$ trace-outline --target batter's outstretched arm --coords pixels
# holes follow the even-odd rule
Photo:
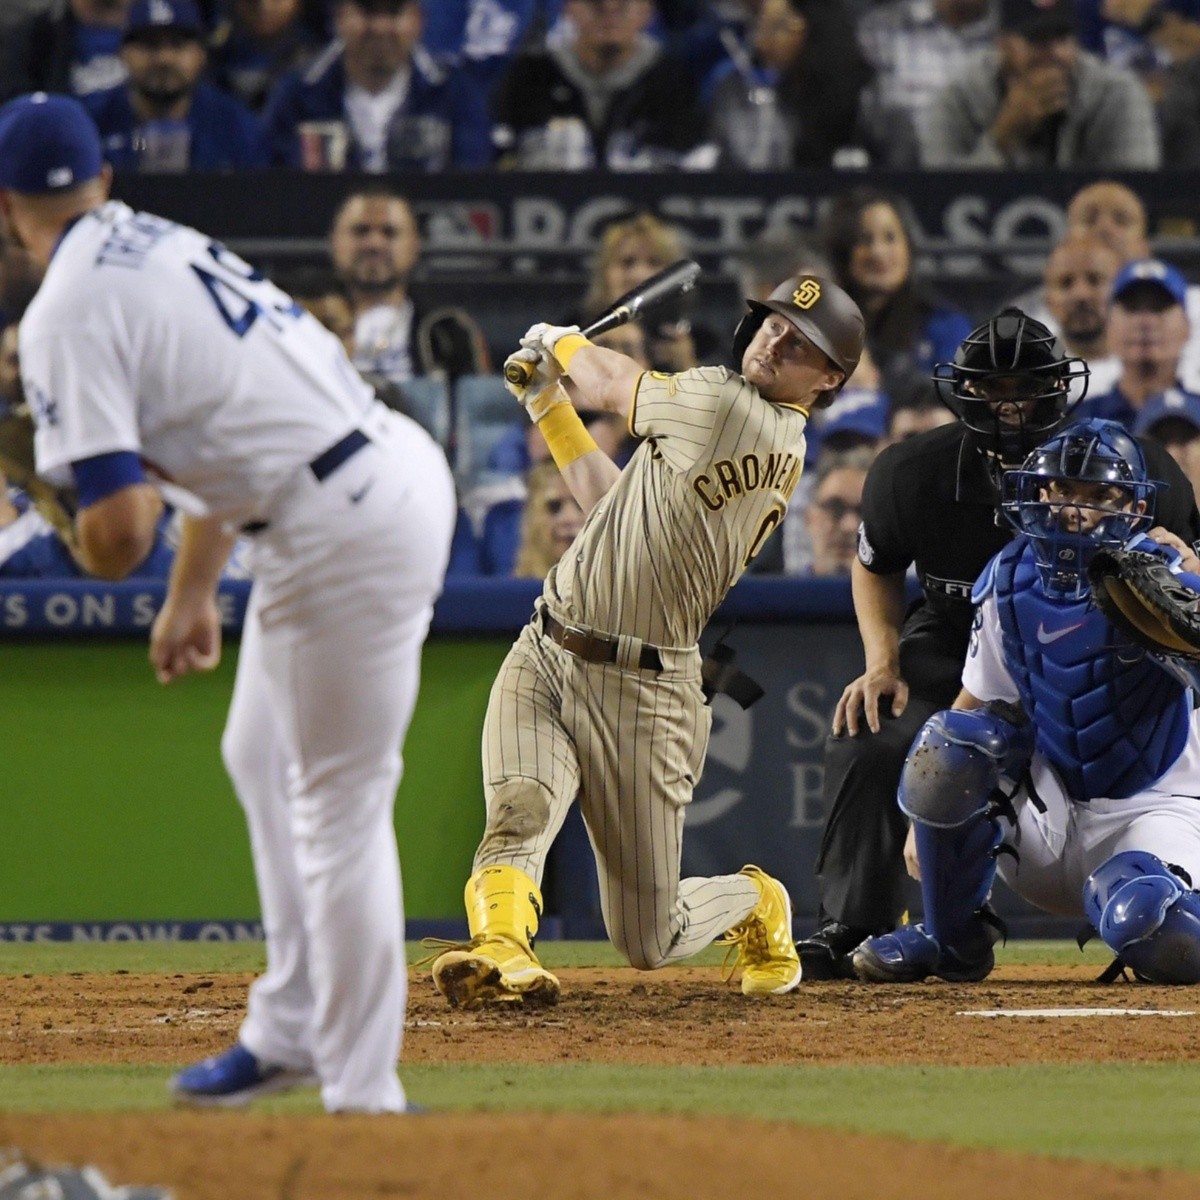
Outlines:
[[[640,365],[625,355],[607,348],[587,343],[571,354],[567,375],[578,391],[584,407],[597,408],[627,417],[632,405],[638,382],[644,372]]]

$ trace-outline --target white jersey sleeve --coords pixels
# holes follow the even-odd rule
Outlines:
[[[298,471],[369,419],[375,402],[372,390],[352,367],[339,340],[252,266],[203,233],[111,201],[89,212],[65,234],[20,325],[22,372],[37,429],[35,447],[39,472],[54,482],[68,482],[70,462],[118,450],[138,453],[152,478],[174,497],[189,496],[189,512],[210,513],[236,524],[262,518]]]
[[[636,436],[654,439],[665,461],[676,471],[685,472],[699,461],[708,447],[720,408],[722,394],[732,375],[726,368],[700,367],[678,374],[648,372],[642,375],[635,390],[634,406],[630,414],[630,429]]]
[[[141,451],[135,400],[137,387],[129,371],[127,348],[119,346],[120,326],[117,322],[98,330],[91,321],[77,325],[67,324],[55,330],[40,326],[28,336],[22,326],[19,349],[23,387],[34,413],[36,425],[35,453],[40,473],[50,478],[64,478],[70,462],[114,451]]]
[[[999,700],[1017,703],[1020,699],[1020,695],[1004,658],[998,612],[994,595],[990,595],[977,607],[962,677],[963,687],[980,701]]]

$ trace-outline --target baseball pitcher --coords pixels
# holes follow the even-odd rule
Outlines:
[[[329,1111],[402,1112],[407,1100],[396,1070],[407,998],[401,891],[392,809],[401,770],[400,748],[415,704],[421,650],[447,561],[455,510],[450,472],[437,444],[415,423],[382,407],[352,367],[337,339],[249,265],[200,232],[107,199],[109,178],[95,126],[77,100],[42,94],[13,100],[0,111],[0,225],[45,275],[19,329],[21,369],[37,427],[35,445],[38,473],[78,489],[74,530],[82,563],[95,575],[122,578],[148,553],[166,489],[186,516],[166,598],[151,632],[150,658],[161,682],[217,666],[222,646],[216,584],[239,529],[252,536],[252,588],[222,753],[246,813],[267,939],[267,972],[254,984],[237,1044],[175,1076],[172,1091],[186,1101],[229,1105],[303,1082],[319,1082]]]
[[[545,436],[559,468],[588,516],[577,538],[550,573],[530,624],[520,633],[493,686],[483,734],[486,828],[465,893],[471,942],[444,951],[432,966],[435,984],[454,1006],[474,1007],[492,1001],[555,1002],[560,984],[538,961],[532,947],[542,905],[539,889],[545,858],[571,804],[578,798],[598,863],[603,916],[613,942],[636,968],[651,969],[689,957],[720,935],[737,955],[745,995],[786,994],[802,974],[791,934],[791,904],[783,885],[753,865],[720,877],[679,879],[684,814],[703,766],[712,718],[704,698],[697,640],[711,614],[781,521],[802,469],[808,412],[829,402],[854,370],[862,349],[864,324],[857,306],[838,286],[814,275],[786,281],[765,303],[753,303],[734,334],[734,351],[743,373],[705,366],[674,375],[645,372],[629,358],[586,341],[575,327],[532,326],[512,360],[536,366],[528,386],[510,386]],[[626,414],[631,431],[644,440],[623,473],[591,440],[561,384],[566,374],[588,405]]]

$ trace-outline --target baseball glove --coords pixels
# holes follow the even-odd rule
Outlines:
[[[1178,657],[1200,658],[1200,594],[1181,581],[1161,555],[1144,551],[1127,549],[1097,551],[1087,569],[1095,603],[1112,624],[1133,641],[1157,653]]]
[[[34,425],[27,406],[22,405],[8,411],[0,420],[0,472],[9,483],[24,490],[37,510],[53,525],[60,536],[70,547],[75,545],[74,519],[78,506],[74,488],[58,488],[37,477],[34,454]]]

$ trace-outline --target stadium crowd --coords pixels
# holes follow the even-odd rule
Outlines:
[[[551,170],[823,166],[1148,168],[1200,164],[1200,6],[1193,0],[248,0],[24,0],[5,6],[0,98],[36,90],[70,92],[82,98],[96,119],[113,165],[145,172],[272,165],[379,172],[489,166]]]
[[[289,167],[354,175],[329,231],[328,265],[278,280],[343,340],[351,359],[387,403],[419,419],[448,449],[459,481],[461,510],[451,572],[540,577],[578,530],[582,514],[551,469],[545,443],[505,393],[492,364],[503,351],[465,306],[427,308],[411,284],[422,254],[418,222],[403,189],[406,175],[458,168],[510,170],[783,170],[808,166],[1134,170],[1200,165],[1200,0],[649,0],[21,0],[0,13],[0,99],[38,89],[76,94],[98,123],[107,157],[118,173]],[[930,379],[982,313],[962,311],[928,286],[918,269],[919,234],[907,198],[848,177],[846,190],[827,206],[814,233],[772,226],[739,253],[742,294],[761,299],[784,277],[807,269],[829,274],[851,293],[867,318],[868,354],[831,408],[814,415],[802,490],[755,570],[831,576],[850,571],[865,469],[881,447],[952,419]],[[1172,264],[1152,256],[1143,199],[1122,182],[1086,184],[1067,207],[1067,227],[1033,291],[994,297],[994,309],[1012,301],[1059,332],[1067,351],[1090,364],[1091,386],[1079,414],[1110,417],[1163,440],[1194,482],[1200,482],[1200,294]],[[595,248],[590,282],[571,312],[538,315],[584,324],[632,286],[688,252],[683,232],[652,213],[636,211],[609,222]],[[611,333],[607,343],[658,371],[728,361],[728,334],[678,311]],[[0,505],[0,576],[72,574],[74,561],[17,492]],[[21,403],[14,326],[0,313],[0,406]],[[620,462],[630,451],[627,433],[607,414],[586,414],[592,436]],[[164,528],[163,557],[145,568],[156,575],[169,563],[170,529]]]

